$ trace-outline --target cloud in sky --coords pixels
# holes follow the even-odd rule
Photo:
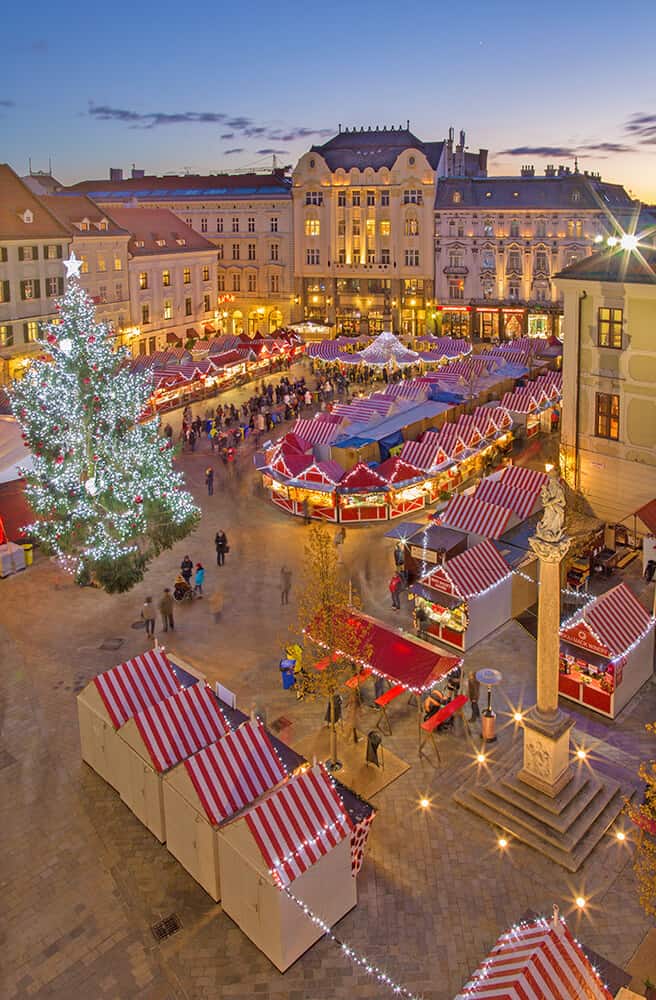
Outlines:
[[[230,148],[232,149],[225,150],[224,155],[231,155],[243,153],[245,151],[244,148],[240,147],[235,147],[237,148]]]
[[[0,99],[0,107],[7,108],[15,107],[15,102],[12,100],[4,99]]]
[[[500,150],[498,155],[519,156],[531,156],[561,158],[571,158],[588,154],[619,153],[635,152],[634,146],[618,142],[601,142],[599,143],[591,143],[572,146],[521,146]]]
[[[287,150],[283,149],[267,148],[262,148],[255,151],[257,155],[265,156],[266,155],[287,155]]]
[[[656,144],[656,114],[635,113],[624,123],[625,131],[628,133],[641,144]]]

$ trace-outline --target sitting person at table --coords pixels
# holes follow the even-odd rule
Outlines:
[[[426,697],[423,702],[424,716],[424,721],[428,720],[447,704],[449,699],[437,689],[433,689]]]

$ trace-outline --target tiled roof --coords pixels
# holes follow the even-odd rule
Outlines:
[[[59,195],[47,195],[40,198],[43,204],[68,228],[72,235],[101,236],[114,237],[118,235],[127,235],[127,230],[120,227],[114,219],[89,198],[83,195],[67,197],[63,197]],[[92,225],[88,231],[80,230],[78,224],[86,219]],[[107,229],[98,229],[96,223],[106,222]]]
[[[626,251],[619,248],[594,254],[564,269],[555,277],[563,279],[580,279],[627,283],[656,284],[656,247],[642,247],[637,251]]]
[[[52,238],[60,240],[69,238],[69,231],[46,207],[14,172],[8,164],[0,164],[0,239],[23,239],[27,242],[47,238]],[[24,221],[23,217],[26,210],[32,214],[32,222]]]
[[[543,209],[548,212],[557,209],[585,210],[596,209],[601,210],[605,207],[629,207],[634,203],[621,185],[612,184],[581,174],[570,173],[558,176],[463,178],[452,178],[440,179],[437,191],[435,205],[437,209],[451,209],[459,211],[466,208],[488,208],[492,211],[502,209]],[[461,200],[454,204],[453,195],[458,192]]]
[[[311,151],[316,152],[322,156],[331,170],[371,167],[377,169],[384,167],[391,168],[400,154],[409,149],[415,149],[425,155],[433,169],[437,168],[444,146],[444,142],[424,142],[418,138],[408,129],[375,129],[342,131],[323,144],[311,146]]]
[[[269,173],[167,176],[163,177],[149,175],[142,178],[127,178],[121,181],[93,180],[82,181],[64,190],[64,193],[83,192],[99,201],[126,201],[134,198],[140,201],[188,200],[226,197],[231,198],[248,197],[291,198],[291,180],[279,171]]]
[[[177,215],[167,209],[130,208],[122,207],[112,208],[112,217],[121,227],[132,234],[128,246],[130,254],[136,257],[157,254],[184,253],[215,250],[214,245],[181,221]]]

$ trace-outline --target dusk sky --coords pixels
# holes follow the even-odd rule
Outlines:
[[[542,5],[515,2],[462,4],[367,2],[356,5],[337,0],[327,6],[293,2],[163,4],[148,2],[96,6],[72,2],[54,11],[40,0],[23,6],[13,1],[4,16],[3,67],[0,77],[1,158],[26,174],[30,155],[33,169],[46,169],[51,155],[54,175],[63,182],[107,177],[109,166],[139,166],[148,173],[195,172],[270,166],[274,150],[280,164],[292,164],[313,143],[321,142],[343,126],[410,124],[420,139],[444,139],[450,125],[465,129],[470,149],[490,148],[490,174],[517,173],[522,164],[572,163],[578,154],[580,168],[600,171],[605,179],[623,183],[633,195],[656,203],[656,73],[653,50],[656,27],[656,3],[634,0],[619,4],[605,0],[560,0]]]

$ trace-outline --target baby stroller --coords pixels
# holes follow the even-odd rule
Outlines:
[[[173,592],[173,597],[176,602],[193,601],[194,597],[194,593],[193,589],[187,581],[180,575],[175,580]]]

